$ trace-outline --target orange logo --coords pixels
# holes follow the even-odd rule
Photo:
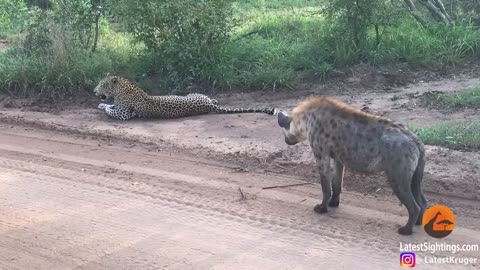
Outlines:
[[[425,211],[423,218],[422,224],[427,234],[435,238],[442,238],[447,236],[454,230],[456,222],[453,211],[447,207],[443,205],[434,205]]]

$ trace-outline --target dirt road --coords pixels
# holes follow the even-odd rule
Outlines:
[[[392,196],[368,196],[353,192],[345,191],[341,207],[325,215],[314,214],[312,208],[321,196],[320,188],[315,184],[279,189],[261,189],[269,186],[302,183],[301,179],[290,176],[245,171],[230,163],[198,159],[188,153],[169,149],[149,151],[149,145],[133,145],[121,140],[110,139],[108,144],[98,137],[74,135],[14,125],[0,124],[0,269],[203,269],[317,269],[325,267],[343,269],[397,269],[399,264],[399,244],[435,242],[418,226],[413,235],[407,237],[396,234],[396,228],[407,220],[405,211]],[[459,217],[457,228],[450,236],[440,241],[450,244],[480,244],[478,200],[457,199],[469,213]],[[421,255],[434,256],[427,252],[419,252],[417,260],[417,269],[474,269],[478,265],[423,265]],[[479,257],[480,252],[456,252],[455,257]],[[435,256],[452,256],[448,251],[438,251]]]
[[[446,238],[435,241],[418,226],[412,236],[399,236],[395,230],[407,220],[406,210],[400,206],[383,176],[366,176],[347,170],[341,206],[325,215],[314,214],[313,207],[321,198],[321,189],[315,182],[318,172],[307,143],[287,148],[273,116],[261,114],[233,115],[209,115],[169,120],[152,120],[140,119],[124,122],[111,120],[95,108],[97,101],[86,107],[78,106],[59,111],[41,106],[24,106],[21,100],[0,99],[0,149],[0,270],[23,269],[298,269],[317,269],[328,267],[339,269],[399,269],[400,245],[425,243],[432,244],[480,244],[480,152],[455,150],[427,145],[427,164],[425,170],[425,191],[430,204],[445,204],[454,211],[457,223],[454,232]],[[369,76],[358,83],[341,85],[331,84],[296,91],[225,94],[215,97],[226,106],[274,106],[287,109],[310,94],[332,95],[355,105],[405,123],[425,126],[444,121],[477,121],[480,117],[477,110],[443,111],[422,106],[420,96],[430,91],[455,92],[480,84],[479,76],[418,83],[391,89],[370,89],[361,82],[370,82]],[[480,252],[451,251],[417,251],[417,269],[477,269],[480,262]],[[426,264],[425,259],[452,256],[456,258],[477,258],[477,262],[466,265]],[[305,185],[286,188],[262,189],[267,187],[300,183]]]

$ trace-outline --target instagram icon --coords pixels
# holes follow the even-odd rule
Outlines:
[[[405,268],[411,268],[415,267],[416,263],[416,254],[412,252],[402,252],[400,255],[400,267]]]

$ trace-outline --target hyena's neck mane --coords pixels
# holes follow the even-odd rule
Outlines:
[[[365,112],[362,111],[346,103],[336,99],[329,97],[322,96],[320,97],[311,97],[302,102],[296,107],[293,110],[293,118],[301,118],[306,117],[309,113],[320,110],[327,111],[333,116],[337,115],[342,118],[349,119],[355,119],[371,121],[371,120],[380,122],[381,123],[393,123],[390,119]]]

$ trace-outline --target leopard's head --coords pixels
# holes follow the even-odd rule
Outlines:
[[[103,101],[110,98],[114,98],[116,94],[116,90],[118,89],[120,82],[122,78],[115,76],[107,76],[99,82],[99,84],[95,87],[94,91],[95,95],[101,99]]]

